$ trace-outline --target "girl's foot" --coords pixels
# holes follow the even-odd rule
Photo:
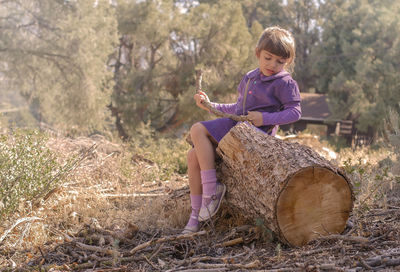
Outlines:
[[[200,222],[199,224],[198,218],[199,210],[193,209],[192,208],[192,212],[190,216],[189,220],[187,224],[182,232],[182,234],[193,233],[199,231],[200,227]]]
[[[200,224],[199,223],[192,225],[188,224],[190,223],[190,219],[189,222],[185,227],[183,231],[182,230],[181,234],[186,234],[198,232],[200,228]],[[196,219],[197,221],[197,218]]]
[[[226,186],[223,184],[219,182],[217,182],[216,192],[214,195],[208,196],[203,194],[202,206],[201,207],[198,218],[198,221],[201,222],[205,221],[209,219],[215,215],[218,211],[220,207],[221,202],[225,194],[226,190]]]

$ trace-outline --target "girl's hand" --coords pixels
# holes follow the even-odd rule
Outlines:
[[[202,91],[200,91],[194,95],[194,99],[196,100],[196,105],[201,108],[205,110],[210,111],[200,102],[204,100],[205,101],[210,102],[210,101],[206,93]]]
[[[249,111],[248,113],[248,117],[250,120],[250,121],[254,126],[258,127],[263,125],[263,117],[261,112],[253,111]]]

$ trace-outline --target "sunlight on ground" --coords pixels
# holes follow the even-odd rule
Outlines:
[[[98,136],[90,138],[50,138],[48,144],[50,148],[58,153],[60,162],[83,151],[96,143],[97,147],[94,153],[87,158],[67,179],[65,183],[51,194],[37,207],[25,206],[1,225],[0,233],[4,233],[17,219],[37,217],[39,219],[14,227],[3,240],[4,245],[22,251],[28,248],[38,248],[45,244],[60,243],[64,241],[63,233],[71,236],[81,230],[85,224],[91,224],[94,220],[104,228],[116,230],[121,229],[126,229],[128,225],[133,225],[144,231],[158,229],[166,229],[173,232],[178,232],[184,225],[189,214],[189,200],[187,190],[183,190],[185,197],[175,201],[171,196],[176,190],[187,186],[187,175],[167,171],[155,162],[146,150],[142,148],[141,153],[137,153],[123,144],[111,143],[102,137]],[[312,135],[288,137],[284,140],[308,145],[335,164],[339,164],[347,170],[353,181],[357,195],[355,208],[376,203],[385,208],[386,192],[399,189],[391,173],[382,169],[379,164],[393,154],[386,149],[371,150],[367,147],[355,150],[344,149],[339,153],[335,153],[327,143],[320,142],[318,138]],[[179,154],[183,154],[190,149],[189,145],[180,145]],[[18,258],[26,261],[30,257],[23,254]],[[5,259],[0,258],[0,264],[8,264]]]

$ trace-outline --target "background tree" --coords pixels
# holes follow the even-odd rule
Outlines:
[[[400,100],[400,94],[399,90],[400,82],[398,75],[400,64],[399,56],[400,52],[399,40],[400,28],[399,14],[400,4],[396,1],[369,1],[364,0],[352,1],[338,0],[326,2],[322,7],[325,17],[323,25],[323,38],[318,53],[322,56],[315,65],[319,78],[317,87],[328,92],[333,112],[337,118],[357,120],[357,127],[362,131],[369,131],[374,134],[382,128],[383,120],[387,114],[388,107],[395,107]]]
[[[117,26],[114,14],[114,9],[107,0],[91,1],[73,1],[29,0],[23,1],[11,0],[2,2],[0,8],[0,72],[4,74],[7,79],[8,88],[21,93],[28,102],[31,111],[38,121],[42,121],[61,129],[74,128],[80,131],[92,131],[96,129],[100,129],[107,115],[106,105],[112,84],[110,80],[112,75],[106,68],[107,59],[117,41]]]
[[[320,41],[320,28],[318,24],[320,18],[319,1],[311,0],[289,0],[283,8],[284,14],[282,21],[282,26],[291,30],[295,38],[296,44],[296,58],[295,62],[296,64],[293,77],[295,78],[302,92],[307,92],[314,91],[315,81],[318,76],[312,70],[312,65],[314,61],[313,52]]]
[[[320,29],[318,24],[320,16],[319,9],[320,5],[320,1],[312,0],[296,0],[282,1],[278,0],[268,1],[261,1],[248,0],[239,2],[242,4],[243,15],[246,19],[248,27],[251,28],[254,23],[261,25],[261,29],[271,26],[277,25],[289,29],[294,35],[296,42],[296,64],[293,76],[297,81],[301,91],[305,92],[314,91],[316,76],[312,71],[312,53],[320,40]],[[215,2],[217,1],[205,1],[199,2]]]
[[[75,129],[82,132],[94,131],[110,123],[110,109],[120,136],[126,138],[134,134],[138,125],[145,123],[160,131],[186,129],[197,120],[209,118],[207,113],[197,108],[193,102],[196,69],[202,68],[204,72],[204,87],[214,102],[234,102],[236,98],[236,87],[244,73],[255,67],[254,47],[262,30],[268,26],[279,25],[292,31],[297,42],[297,57],[294,75],[302,92],[327,93],[334,118],[357,120],[359,130],[377,131],[387,113],[387,106],[395,108],[400,99],[399,84],[399,2],[392,0],[334,0],[330,1],[312,0],[273,0],[269,1],[249,0],[240,1],[226,0],[219,1],[211,0],[147,0],[143,1],[125,0],[114,1],[112,6],[108,0],[65,1],[35,0],[20,1],[14,0],[0,1],[0,72],[1,84],[8,92],[2,91],[1,98],[13,91],[23,95],[36,119],[61,128]]]
[[[124,37],[123,42],[129,41],[128,51],[122,52],[127,60],[123,70],[118,72],[125,75],[118,77],[115,90],[112,97],[114,108],[119,112],[123,126],[128,134],[132,134],[136,127],[141,123],[146,123],[150,122],[156,128],[160,127],[174,113],[177,100],[171,94],[166,91],[165,81],[168,76],[175,72],[170,69],[175,61],[173,55],[169,42],[172,28],[179,13],[178,12],[172,1],[157,1],[155,0],[138,2],[134,1],[122,1],[118,2],[118,14],[119,31]]]
[[[181,110],[191,111],[195,111],[198,118],[204,118],[204,112],[198,109],[193,107],[195,69],[200,68],[204,69],[204,88],[207,92],[211,100],[218,102],[235,102],[237,97],[237,86],[245,72],[252,68],[255,68],[255,44],[254,42],[255,38],[246,26],[245,18],[243,17],[240,4],[233,1],[224,0],[213,4],[201,4],[191,9],[188,13],[182,14],[184,23],[179,25],[182,26],[176,29],[177,37],[173,42],[174,50],[181,53],[177,54],[179,62],[179,71],[189,70],[190,74],[191,84],[186,86],[180,95],[181,103]],[[182,27],[189,24],[191,21],[190,27]]]
[[[293,76],[298,83],[299,87],[302,92],[309,92],[314,86],[316,75],[312,73],[312,52],[320,40],[319,35],[320,29],[318,25],[320,15],[319,10],[319,1],[311,0],[265,1],[254,1],[248,0],[242,2],[243,12],[250,27],[255,22],[260,23],[265,28],[271,26],[278,25],[290,30],[294,35],[296,43],[296,64]]]
[[[121,89],[114,92],[113,101],[120,112],[124,125],[132,131],[141,122],[150,122],[153,127],[160,130],[172,125],[181,124],[189,119],[198,118],[193,112],[197,112],[193,100],[195,81],[195,69],[204,68],[205,72],[205,81],[209,83],[205,88],[213,99],[222,99],[228,94],[236,94],[236,86],[240,80],[240,75],[248,69],[249,50],[254,52],[250,45],[253,39],[245,24],[240,5],[232,1],[223,1],[213,4],[186,5],[186,10],[181,9],[171,1],[160,1],[152,0],[138,3],[134,1],[118,3],[119,28],[122,34],[132,37],[132,60],[126,78],[121,85]]]

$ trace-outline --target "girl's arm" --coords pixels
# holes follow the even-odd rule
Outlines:
[[[236,113],[236,109],[239,102],[243,95],[244,90],[247,80],[247,76],[245,75],[242,79],[238,86],[237,90],[238,92],[238,98],[236,103],[211,103],[214,108],[222,112],[230,114],[234,114]]]
[[[212,106],[216,109],[222,112],[230,114],[234,114],[235,112],[237,103],[223,104],[225,103],[211,103]]]
[[[230,114],[234,114],[235,113],[236,105],[237,103],[228,104],[220,103],[216,103],[210,102],[210,101],[206,93],[202,91],[200,91],[194,95],[194,98],[196,101],[197,106],[208,111],[210,110],[203,105],[202,105],[201,101],[204,100],[208,102],[216,109],[222,112]]]
[[[276,90],[276,96],[278,100],[282,103],[283,109],[280,111],[271,113],[265,112],[262,113],[263,117],[263,125],[281,125],[291,123],[296,121],[300,119],[301,115],[300,94],[297,83],[293,79],[289,79],[281,87]]]
[[[282,111],[276,112],[271,113],[265,112],[262,113],[263,117],[263,125],[281,125],[285,124],[292,123],[299,120],[301,116],[301,112],[300,101],[295,101],[284,104],[284,107]]]

